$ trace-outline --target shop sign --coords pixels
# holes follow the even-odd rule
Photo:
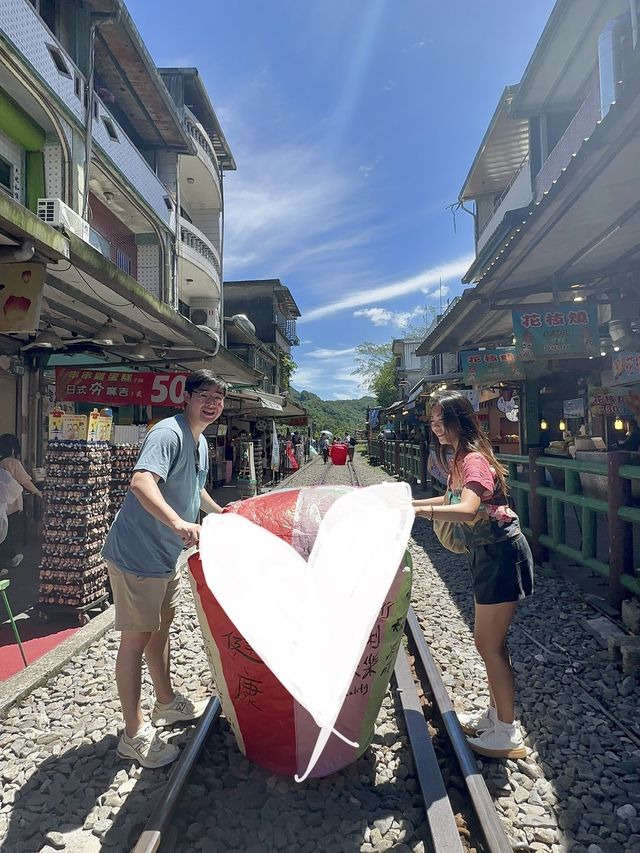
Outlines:
[[[308,417],[304,416],[296,417],[286,419],[286,423],[291,426],[307,426],[309,421]]]
[[[585,414],[585,407],[583,398],[577,398],[563,401],[563,415],[567,418],[583,418]]]
[[[461,364],[465,383],[471,385],[492,383],[501,380],[517,380],[525,378],[521,366],[516,362],[515,347],[504,347],[483,350],[465,351],[460,353]]]
[[[150,371],[129,372],[56,367],[56,398],[61,401],[107,404],[113,406],[150,405],[164,407],[180,408],[184,401],[184,392],[187,373],[157,373]]]
[[[601,416],[640,417],[640,394],[630,388],[622,388],[610,389],[606,387],[590,387],[589,392],[589,405],[592,416]]]
[[[538,360],[567,358],[596,355],[599,340],[597,305],[578,307],[572,303],[555,305],[548,304],[527,306],[512,312],[516,357],[519,362],[532,362]]]
[[[0,264],[0,333],[34,332],[38,331],[45,271],[45,264],[15,264]]]
[[[616,385],[636,383],[640,383],[640,353],[624,351],[614,355],[612,359],[612,371],[613,375],[612,384]]]

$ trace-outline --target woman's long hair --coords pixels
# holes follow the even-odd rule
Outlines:
[[[466,395],[456,391],[439,392],[433,399],[432,406],[437,404],[441,407],[443,428],[448,433],[458,436],[458,444],[453,460],[449,463],[444,447],[432,430],[434,446],[438,460],[445,470],[455,470],[458,461],[471,452],[479,452],[495,470],[499,489],[505,497],[509,494],[506,480],[507,470],[497,459],[488,440],[479,423],[471,403]]]

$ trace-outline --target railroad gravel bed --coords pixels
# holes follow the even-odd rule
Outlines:
[[[552,576],[538,573],[534,598],[520,608],[509,642],[518,679],[518,701],[531,755],[519,762],[482,760],[481,765],[510,838],[523,850],[619,853],[640,850],[640,750],[600,712],[589,705],[589,696],[598,698],[608,710],[627,725],[637,725],[640,692],[634,680],[624,679],[583,625],[588,612],[574,586]],[[0,729],[1,770],[0,848],[7,853],[116,850],[126,852],[144,824],[171,768],[149,771],[118,759],[114,753],[121,719],[113,676],[118,637],[113,630],[48,682],[10,710]],[[257,851],[422,851],[425,826],[417,786],[393,695],[388,693],[379,716],[373,746],[357,763],[332,777],[301,784],[268,774],[243,759],[224,720],[206,747],[206,759],[188,788],[189,814],[183,807],[179,834],[181,851],[236,850]],[[415,578],[413,604],[457,708],[479,707],[487,700],[482,668],[471,635],[472,601],[466,560],[441,550],[427,522],[417,521],[411,546]],[[186,591],[172,642],[176,688],[197,698],[210,695],[211,681],[190,593]],[[311,485],[324,474],[322,460],[315,460],[287,480],[285,486]],[[357,453],[355,464],[363,486],[389,479],[382,469],[369,467]],[[190,727],[169,731],[167,736],[180,745],[188,739]],[[345,482],[346,470],[331,466],[325,482]],[[151,692],[147,680],[144,690],[148,708]]]

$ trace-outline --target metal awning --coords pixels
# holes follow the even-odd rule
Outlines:
[[[509,114],[510,106],[518,87],[510,86],[505,88],[459,195],[460,201],[474,199],[482,195],[503,191],[521,167],[529,151],[529,123],[527,119],[514,119]]]
[[[454,352],[462,349],[511,343],[511,310],[514,305],[569,300],[578,295],[584,298],[594,297],[612,287],[625,285],[617,274],[620,269],[637,269],[640,262],[640,175],[637,165],[640,161],[640,63],[636,63],[623,94],[580,146],[572,160],[529,213],[504,236],[502,249],[477,267],[475,288],[465,291],[460,301],[432,331],[418,349],[418,353]]]
[[[597,40],[607,24],[619,16],[629,12],[629,0],[557,0],[553,8],[544,30],[523,74],[518,91],[513,103],[513,113],[519,117],[534,116],[577,107],[582,99],[585,83],[597,66]]]
[[[237,400],[240,404],[239,414],[254,417],[273,418],[284,420],[289,417],[307,417],[307,410],[290,400],[284,395],[271,395],[258,388],[237,388],[228,392],[227,397],[232,400]]]

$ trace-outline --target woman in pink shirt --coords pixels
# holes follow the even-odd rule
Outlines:
[[[514,719],[514,679],[506,642],[508,631],[519,601],[531,595],[533,588],[533,561],[528,543],[521,531],[518,517],[508,504],[505,468],[497,460],[466,395],[450,391],[437,395],[431,410],[431,426],[437,459],[448,475],[447,490],[444,496],[414,501],[415,515],[431,520],[456,522],[469,554],[475,609],[474,640],[485,665],[490,691],[490,705],[484,712],[460,715],[461,725],[469,737],[470,746],[478,753],[492,757],[509,758],[523,757],[526,753],[521,734]]]
[[[42,494],[37,488],[19,460],[20,452],[20,445],[16,437],[12,434],[2,434],[0,438],[0,466],[4,469],[27,491],[42,498]],[[20,514],[23,510],[23,503],[22,494],[18,499],[7,507],[8,523],[8,530],[6,538],[0,545],[0,569],[4,575],[7,569],[16,568],[23,561],[23,554],[17,551],[17,540]]]

